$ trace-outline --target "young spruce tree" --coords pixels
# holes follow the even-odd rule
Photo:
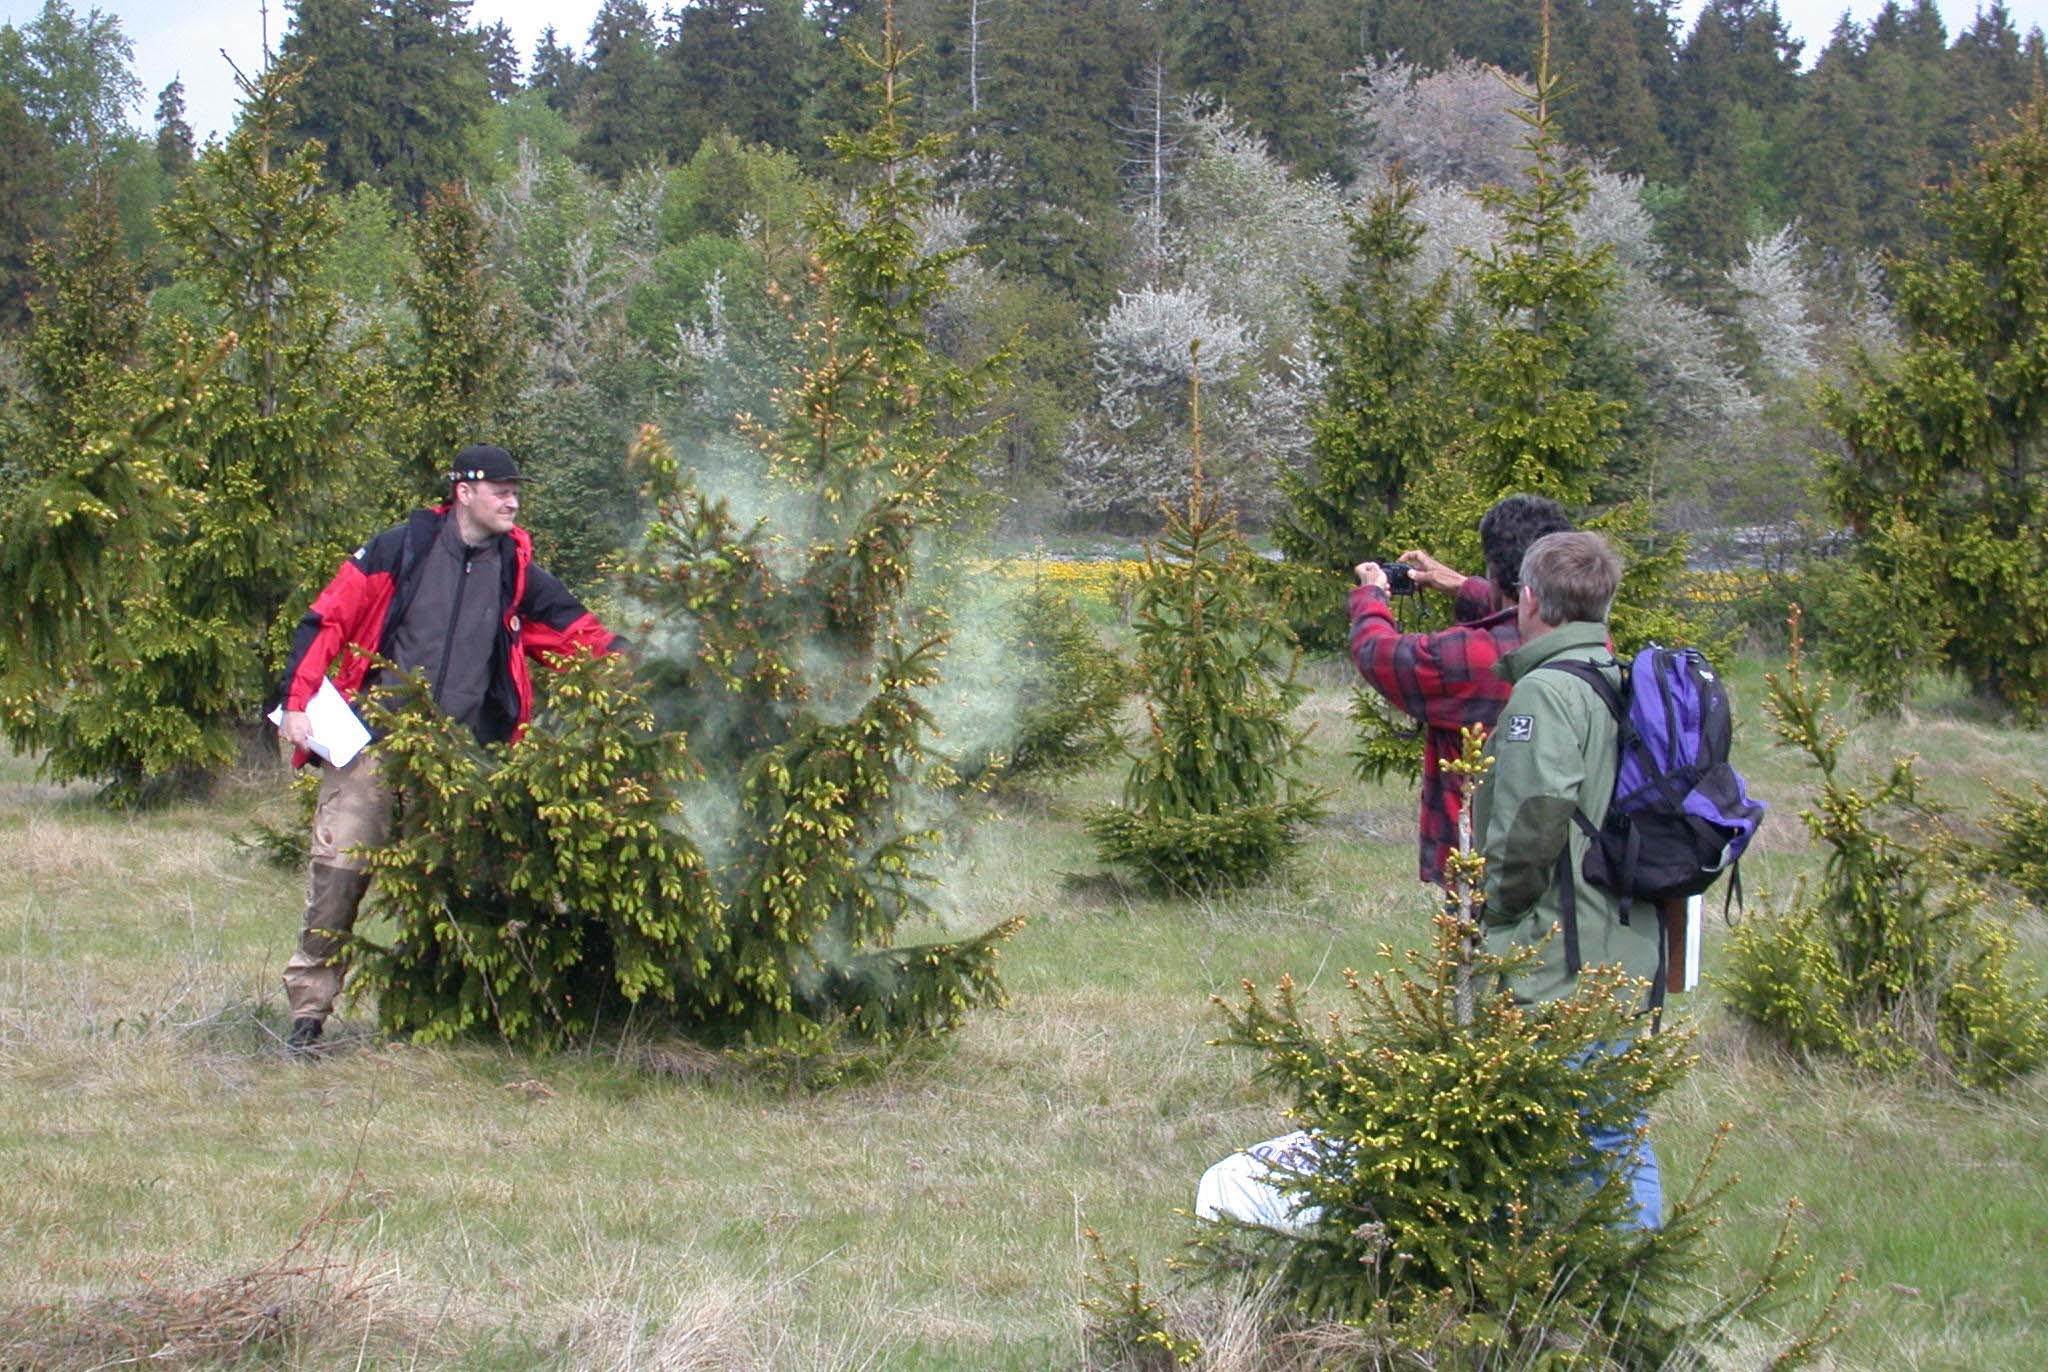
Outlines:
[[[1801,817],[1828,860],[1816,883],[1801,883],[1787,909],[1747,921],[1734,932],[1724,987],[1731,1006],[1797,1052],[1841,1055],[1867,1068],[1894,1071],[1931,1063],[1967,1086],[2002,1090],[2048,1059],[2048,996],[2022,958],[2010,923],[1989,912],[1986,894],[1967,874],[1967,854],[1938,825],[1939,809],[1922,796],[1913,758],[1895,759],[1888,774],[1857,783],[1841,775],[1841,744],[1847,732],[1829,715],[1827,683],[1809,681],[1801,666],[1801,639],[1795,614],[1788,665],[1770,677],[1766,703],[1780,742],[1803,753],[1819,773],[1820,797]]]
[[[1807,1270],[1794,1234],[1795,1200],[1763,1267],[1714,1300],[1700,1281],[1717,1260],[1711,1240],[1730,1181],[1710,1180],[1720,1140],[1654,1231],[1634,1228],[1628,1172],[1598,1165],[1588,1132],[1623,1128],[1679,1085],[1695,1060],[1690,1033],[1644,1034],[1636,1013],[1642,987],[1611,968],[1587,968],[1570,998],[1519,1006],[1500,985],[1534,949],[1502,959],[1484,952],[1468,922],[1440,912],[1430,948],[1380,955],[1386,967],[1366,978],[1347,971],[1339,1009],[1310,1006],[1287,977],[1269,1001],[1246,981],[1241,1004],[1220,1004],[1228,1026],[1219,1042],[1260,1052],[1260,1072],[1289,1094],[1293,1119],[1313,1137],[1323,1162],[1279,1177],[1278,1184],[1312,1218],[1299,1235],[1228,1221],[1204,1223],[1194,1242],[1193,1270],[1217,1278],[1250,1270],[1274,1279],[1284,1307],[1308,1318],[1353,1326],[1396,1367],[1581,1367],[1630,1372],[1703,1364],[1707,1348],[1737,1334],[1739,1321],[1783,1301]],[[1790,1337],[1770,1366],[1803,1366],[1831,1335],[1832,1299],[1806,1328]]]
[[[927,342],[925,320],[946,289],[950,256],[923,253],[919,226],[932,201],[923,172],[938,143],[912,137],[905,121],[909,95],[891,18],[878,53],[860,52],[875,74],[876,121],[833,142],[851,173],[866,175],[849,207],[818,204],[810,220],[825,313],[802,331],[804,362],[778,398],[778,415],[746,426],[767,462],[746,517],[699,489],[656,430],[643,430],[633,458],[647,474],[654,515],[643,546],[624,567],[623,593],[645,613],[635,633],[639,686],[604,661],[573,666],[518,747],[481,751],[416,709],[386,744],[410,815],[400,842],[377,859],[398,938],[370,952],[363,984],[377,990],[388,1030],[436,1037],[484,1024],[515,1040],[557,1044],[634,1005],[711,1042],[806,1043],[839,1029],[877,1038],[949,1029],[971,1005],[1000,998],[994,958],[1012,923],[965,940],[892,947],[902,921],[924,909],[948,769],[931,751],[928,703],[949,638],[945,617],[924,578],[936,541],[969,515],[981,435],[957,418],[976,411],[993,377],[958,369]]]
[[[1267,875],[1295,847],[1298,828],[1321,812],[1321,796],[1294,773],[1306,733],[1289,716],[1306,691],[1294,679],[1295,649],[1275,610],[1259,592],[1256,554],[1203,484],[1199,376],[1192,400],[1193,481],[1185,510],[1167,506],[1165,530],[1147,552],[1136,600],[1137,673],[1151,726],[1132,762],[1120,806],[1098,808],[1086,821],[1104,859],[1163,889],[1193,891],[1245,882]]]
[[[1590,1131],[1625,1129],[1683,1079],[1695,1060],[1690,1031],[1645,1034],[1638,1013],[1643,987],[1612,968],[1588,968],[1569,998],[1519,1005],[1505,987],[1536,949],[1488,954],[1476,923],[1486,860],[1473,846],[1468,811],[1449,865],[1455,907],[1438,913],[1430,947],[1378,953],[1384,967],[1367,978],[1347,969],[1336,1005],[1315,1005],[1284,975],[1270,1000],[1245,980],[1241,1004],[1215,999],[1227,1026],[1218,1043],[1260,1053],[1259,1074],[1283,1088],[1314,1163],[1276,1168],[1271,1177],[1297,1222],[1285,1231],[1230,1218],[1200,1221],[1180,1268],[1196,1281],[1222,1281],[1272,1293],[1270,1339],[1309,1324],[1342,1327],[1348,1366],[1383,1368],[1580,1368],[1630,1372],[1708,1365],[1746,1319],[1779,1302],[1807,1269],[1794,1237],[1795,1200],[1762,1269],[1714,1300],[1700,1286],[1728,1182],[1709,1181],[1723,1135],[1655,1230],[1636,1229],[1628,1172],[1601,1164]],[[1141,1366],[1195,1363],[1203,1346],[1145,1294],[1134,1265],[1120,1272],[1097,1243],[1096,1333]],[[1841,1283],[1812,1321],[1775,1351],[1771,1368],[1804,1366],[1832,1336]],[[1466,729],[1463,756],[1447,764],[1477,787],[1490,767],[1479,728]]]

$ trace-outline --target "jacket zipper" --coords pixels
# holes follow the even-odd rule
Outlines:
[[[439,706],[446,673],[460,624],[460,615],[468,581],[473,565],[473,552],[464,544],[463,574],[458,583],[457,593],[446,632],[442,657],[433,687],[433,701]]]

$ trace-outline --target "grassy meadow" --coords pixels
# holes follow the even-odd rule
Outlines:
[[[37,780],[32,759],[0,757],[0,833],[13,877],[0,886],[0,1368],[184,1365],[314,1368],[1033,1369],[1083,1366],[1084,1227],[1163,1277],[1205,1165],[1288,1126],[1244,1057],[1206,1045],[1218,1025],[1207,998],[1287,973],[1324,992],[1384,942],[1419,943],[1433,904],[1414,880],[1413,799],[1406,786],[1363,787],[1345,774],[1347,667],[1313,665],[1318,778],[1332,789],[1331,809],[1284,880],[1198,904],[1139,899],[1098,878],[1079,812],[1116,793],[1111,768],[1006,809],[980,831],[946,888],[956,928],[1027,916],[1003,963],[1011,1002],[874,1082],[808,1092],[736,1077],[640,1034],[536,1060],[481,1042],[429,1049],[378,1041],[368,1005],[329,1025],[336,1049],[311,1067],[283,1060],[280,971],[296,931],[302,883],[237,842],[255,820],[296,814],[281,775],[244,779],[211,803],[124,816]],[[1858,1271],[1849,1331],[1825,1356],[1835,1369],[2040,1369],[2048,1362],[2048,1088],[2037,1079],[1999,1099],[1785,1063],[1749,1039],[1714,1003],[1711,990],[1674,1003],[1699,1023],[1701,1064],[1652,1128],[1670,1187],[1692,1174],[1720,1122],[1735,1125],[1724,1165],[1739,1174],[1724,1238],[1733,1263],[1760,1259],[1792,1194],[1820,1292],[1843,1266]],[[1900,720],[1856,724],[1846,753],[1857,767],[1915,750],[1935,791],[1962,806],[1980,800],[1985,779],[2048,780],[2048,737],[1987,724],[1960,699],[1940,697]],[[1737,666],[1738,761],[1774,810],[1744,871],[1752,910],[1784,897],[1813,858],[1795,814],[1811,787],[1795,759],[1766,745],[1759,663]],[[2033,963],[2048,964],[2048,932],[2030,915],[2021,927]],[[1227,1296],[1167,1293],[1211,1320]]]

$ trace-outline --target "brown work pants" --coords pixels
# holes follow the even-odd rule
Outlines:
[[[311,835],[308,892],[299,944],[288,963],[283,977],[291,1018],[323,1020],[331,1013],[346,976],[348,963],[346,937],[353,929],[357,911],[371,878],[359,850],[386,844],[392,828],[394,797],[378,775],[375,749],[364,749],[344,768],[321,762],[321,780]]]

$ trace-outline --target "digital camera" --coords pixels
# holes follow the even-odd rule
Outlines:
[[[1415,593],[1416,585],[1413,579],[1414,568],[1390,559],[1379,563],[1388,580],[1389,594],[1394,595],[1410,595]]]

